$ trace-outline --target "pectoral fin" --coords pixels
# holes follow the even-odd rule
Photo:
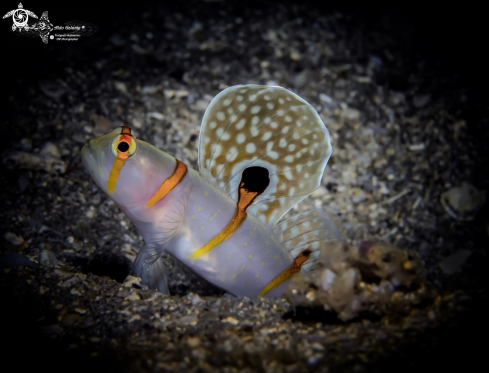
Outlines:
[[[167,269],[163,261],[162,256],[167,245],[179,230],[185,217],[185,211],[192,187],[188,187],[178,193],[167,196],[168,204],[164,211],[164,213],[159,219],[155,228],[154,225],[135,221],[136,226],[145,239],[146,243],[143,249],[139,252],[135,261],[132,267],[132,274],[142,278],[142,284],[147,285],[150,289],[169,294],[167,277]]]

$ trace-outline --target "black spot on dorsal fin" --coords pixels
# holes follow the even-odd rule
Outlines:
[[[242,188],[243,188],[250,192],[257,193],[257,196],[261,194],[266,190],[270,183],[270,179],[269,172],[266,168],[257,166],[253,166],[245,169],[242,174],[241,183]]]

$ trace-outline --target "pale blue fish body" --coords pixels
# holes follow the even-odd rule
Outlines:
[[[250,85],[230,87],[214,98],[204,116],[201,132],[199,151],[199,172],[192,170],[171,156],[136,138],[129,128],[123,127],[92,141],[82,151],[83,162],[96,182],[117,204],[132,221],[144,239],[145,245],[133,265],[133,272],[153,289],[168,293],[166,271],[162,258],[163,253],[168,253],[208,281],[234,295],[252,297],[257,295],[280,296],[294,273],[314,269],[314,262],[328,241],[342,239],[331,222],[320,210],[309,211],[284,221],[278,221],[290,208],[317,188],[332,150],[327,130],[314,109],[298,96],[282,88]],[[253,171],[267,169],[267,175],[256,173],[244,174],[245,168]],[[266,182],[255,184],[257,178],[264,178]]]
[[[206,254],[194,260],[188,258],[197,248],[201,248],[217,234],[222,231],[233,217],[236,209],[236,203],[230,198],[205,180],[196,172],[191,170],[188,183],[194,184],[188,201],[185,218],[181,229],[168,245],[166,251],[178,259],[208,281],[232,294],[251,297],[256,295],[263,289],[264,285],[270,282],[292,263],[293,259],[289,253],[277,239],[271,234],[270,229],[249,213],[246,218],[229,239],[217,246]],[[272,290],[268,295],[272,296],[281,294],[286,283],[280,287]]]

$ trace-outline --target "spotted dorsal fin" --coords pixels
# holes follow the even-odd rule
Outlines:
[[[270,181],[265,191],[257,197],[246,211],[254,215],[264,223],[273,226],[289,209],[315,190],[319,186],[323,172],[332,151],[328,131],[314,108],[300,97],[284,88],[254,85],[232,86],[217,95],[211,102],[205,113],[202,124],[199,148],[199,169],[201,174],[237,202],[240,183],[243,171],[250,167],[267,168]]]

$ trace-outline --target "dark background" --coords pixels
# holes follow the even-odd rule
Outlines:
[[[487,66],[489,60],[484,43],[487,32],[485,25],[483,6],[475,2],[449,3],[422,1],[315,1],[305,0],[297,3],[318,7],[322,12],[328,13],[337,10],[345,13],[359,16],[373,28],[381,32],[387,29],[401,34],[408,28],[413,30],[412,38],[399,48],[410,48],[414,54],[420,54],[432,64],[433,72],[447,77],[460,76],[460,84],[471,88],[472,93],[484,95],[488,81]],[[39,17],[45,9],[49,11],[49,19],[55,26],[71,19],[76,19],[88,21],[100,27],[98,33],[76,43],[52,43],[45,45],[34,39],[18,37],[9,32],[12,22],[6,19],[2,21],[0,39],[5,52],[3,62],[5,71],[3,88],[9,90],[19,78],[28,78],[45,77],[63,67],[67,60],[81,65],[90,63],[102,52],[109,37],[118,28],[120,33],[141,21],[136,17],[143,11],[150,11],[158,2],[143,2],[135,1],[130,4],[83,2],[84,7],[67,7],[68,2],[58,3],[49,2],[24,4],[24,8],[34,11]],[[195,2],[183,1],[167,2],[166,6],[175,11],[186,10],[190,7],[194,7],[197,14],[202,7],[208,12],[226,9],[229,17],[243,16],[250,13],[252,9],[280,4],[293,7],[294,1],[245,1],[202,1],[196,6]],[[13,4],[6,7],[14,8]]]

